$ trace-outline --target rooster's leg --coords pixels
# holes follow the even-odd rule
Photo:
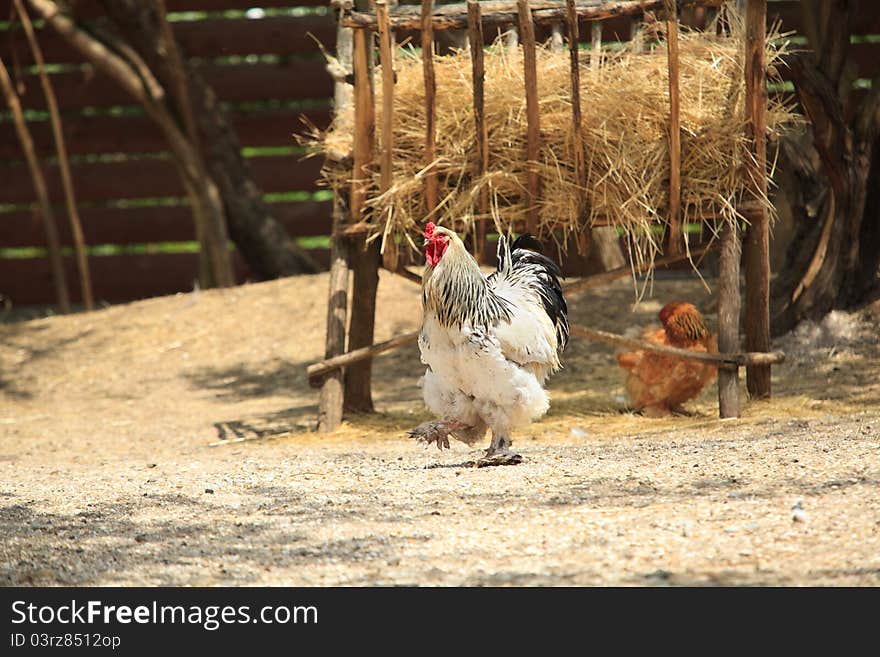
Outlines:
[[[512,442],[506,434],[498,432],[493,432],[492,442],[486,452],[484,457],[477,462],[477,467],[482,467],[498,465],[514,465],[522,462],[522,457],[510,450]]]
[[[467,425],[457,421],[447,420],[424,422],[407,433],[410,437],[426,444],[436,444],[438,449],[449,448],[449,435],[457,431],[465,431],[471,428]]]

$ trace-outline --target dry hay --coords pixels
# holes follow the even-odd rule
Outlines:
[[[665,44],[661,40],[642,53],[625,46],[618,51],[605,50],[598,72],[591,71],[588,51],[581,58],[581,111],[587,172],[584,186],[575,179],[569,52],[538,48],[537,64],[541,130],[540,170],[542,190],[539,211],[540,234],[561,243],[601,220],[622,228],[629,238],[634,264],[650,263],[663,250],[657,225],[666,223],[669,170],[668,128],[669,122],[668,64]],[[428,168],[437,171],[441,203],[430,219],[470,231],[479,215],[480,191],[488,188],[490,200],[489,218],[500,232],[522,226],[526,216],[526,143],[527,125],[521,49],[510,49],[498,42],[485,52],[485,112],[489,141],[489,167],[480,177],[472,103],[471,63],[468,51],[435,58],[437,160],[426,166],[424,159],[425,129],[424,91],[421,54],[411,49],[397,50],[393,129],[393,182],[390,190],[369,200],[371,207],[391,210],[374,214],[372,237],[406,236],[410,241],[429,217],[424,201],[424,178]],[[706,33],[682,30],[679,41],[680,63],[682,167],[682,205],[688,222],[708,207],[728,221],[737,217],[736,207],[747,194],[743,163],[750,156],[744,128],[744,28],[735,15],[730,35],[716,36],[714,25]],[[327,134],[318,136],[318,147],[335,159],[352,152],[354,112],[350,106],[339,114]],[[379,159],[382,140],[382,71],[375,71],[377,146],[372,167],[374,189],[379,189]],[[768,109],[768,133],[771,139],[796,119],[791,108],[772,100]],[[349,168],[329,166],[325,168],[325,179],[332,187],[347,187],[352,182]],[[768,39],[767,68],[775,75],[785,43]],[[759,200],[772,213],[772,206],[765,197]]]

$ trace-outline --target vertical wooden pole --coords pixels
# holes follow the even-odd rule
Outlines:
[[[720,238],[718,300],[719,351],[723,353],[739,353],[739,326],[740,308],[739,281],[741,249],[738,221],[725,221]],[[738,383],[739,379],[738,368],[727,369],[719,367],[718,384],[720,417],[725,418],[739,417],[740,411]]]
[[[488,170],[488,135],[485,117],[484,88],[484,54],[483,47],[484,39],[482,25],[480,4],[475,0],[467,0],[468,20],[468,31],[472,68],[473,108],[477,145],[479,175],[484,176]],[[482,187],[478,206],[480,217],[477,221],[476,240],[474,251],[478,261],[482,262],[486,244],[487,220],[489,203],[488,188]]]
[[[666,252],[670,255],[678,255],[682,250],[681,193],[681,143],[680,118],[679,73],[678,22],[676,0],[665,0],[667,16],[667,49],[670,105],[669,138],[670,164],[669,195],[669,219],[666,246]]]
[[[537,84],[536,46],[533,20],[528,0],[518,0],[519,36],[523,49],[524,78],[526,98],[527,124],[527,216],[526,223],[528,232],[537,235],[538,231],[540,188],[539,164],[540,150],[540,119]]]
[[[48,110],[57,155],[68,215],[80,279],[80,285],[82,300],[87,311],[94,310],[94,300],[86,246],[74,191],[65,141],[56,96],[47,72],[41,48],[34,32],[32,23],[22,0],[14,0],[15,9],[23,27],[38,71]],[[163,26],[167,27],[167,22],[163,20]]]
[[[433,35],[433,25],[431,17],[433,9],[433,0],[423,0],[421,8],[421,40],[425,97],[426,129],[424,162],[426,166],[432,163],[436,157],[436,84],[433,61],[434,42]],[[427,174],[425,180],[426,216],[430,216],[436,209],[438,202],[438,182],[436,170],[432,168]]]
[[[749,161],[747,168],[749,184],[755,197],[764,199],[767,192],[766,110],[767,100],[765,49],[766,27],[766,0],[748,0],[746,7],[746,53],[745,62],[747,134],[753,148],[754,161]],[[770,350],[769,288],[770,278],[769,245],[769,218],[762,206],[750,219],[745,241],[745,341],[747,351],[765,352]],[[747,385],[750,395],[755,398],[763,398],[771,396],[771,369],[769,365],[747,367]]]
[[[579,50],[579,27],[574,0],[566,0],[567,14],[567,21],[570,61],[571,100],[572,106],[572,124],[575,141],[574,146],[574,158],[575,178],[580,186],[585,185],[585,163],[583,131],[581,112],[580,79]],[[582,203],[579,203],[579,215],[580,211]]]
[[[370,165],[373,159],[373,146],[375,135],[374,101],[372,88],[371,33],[365,29],[353,29],[353,65],[355,118],[353,152],[353,175],[350,210],[352,220],[356,222],[362,219],[362,214],[371,183]]]
[[[46,234],[50,266],[57,304],[61,313],[69,313],[71,309],[59,238],[46,184],[28,127],[13,83],[4,62],[0,58],[0,90],[11,112],[16,132],[31,175],[32,182],[42,213],[43,224]]]
[[[572,115],[572,123],[574,139],[574,176],[579,186],[577,211],[579,219],[583,219],[584,199],[584,190],[586,182],[584,144],[581,111],[579,45],[580,38],[578,17],[576,11],[575,0],[566,0],[566,15],[570,62],[570,72]],[[584,258],[588,254],[590,245],[589,230],[584,226],[576,236],[577,253]]]
[[[352,304],[348,336],[348,351],[372,345],[374,341],[374,333],[376,300],[379,278],[379,267],[381,260],[379,239],[367,244],[363,238],[358,238],[351,246],[350,262],[353,274],[352,281]],[[344,410],[359,413],[368,413],[374,410],[371,391],[372,357],[345,367],[344,392]]]
[[[578,243],[579,254],[586,256],[591,250],[595,255],[592,259],[605,271],[625,266],[626,260],[620,246],[620,240],[616,228],[608,226],[591,228],[588,232],[582,233],[582,238]],[[602,22],[597,20],[591,23],[591,40],[590,71],[593,84],[599,84],[600,65],[602,60]]]
[[[372,35],[368,30],[355,29],[354,34],[354,51],[353,55],[355,115],[354,166],[351,215],[354,222],[364,218],[364,204],[372,188],[370,166],[374,157],[375,123],[372,58]],[[356,237],[350,246],[350,259],[352,270],[352,297],[347,346],[351,350],[373,344],[375,315],[375,303],[378,284],[378,269],[381,261],[379,241],[374,241],[368,246],[364,237]],[[344,406],[346,410],[356,412],[371,412],[373,408],[371,393],[372,359],[367,359],[346,368],[344,380]],[[356,0],[355,7],[360,11],[368,11],[370,0]]]
[[[394,73],[392,50],[392,41],[393,37],[390,26],[387,0],[376,0],[375,5],[377,17],[378,32],[382,79],[382,120],[380,164],[380,194],[391,188],[392,178],[392,161],[394,141],[393,128]],[[384,266],[391,271],[396,271],[398,266],[398,248],[392,236],[388,235],[381,246]],[[381,210],[382,222],[389,221],[391,209],[391,205]]]
[[[641,52],[644,48],[643,35],[641,29],[643,21],[642,17],[633,16],[630,20],[630,38],[634,52]]]
[[[332,223],[331,250],[325,353],[325,359],[345,353],[349,278],[349,243],[340,233],[349,219],[351,194],[337,188],[334,194]],[[321,386],[317,430],[324,433],[335,431],[342,422],[344,401],[343,388],[343,370],[339,369],[327,375]],[[338,25],[337,30],[336,54],[340,65],[348,71],[352,64],[352,30]],[[335,86],[334,100],[335,112],[340,113],[351,103],[352,90],[350,85],[339,80]]]
[[[516,29],[511,29],[506,32],[504,40],[505,47],[508,53],[514,53],[517,51],[519,44],[519,35]]]
[[[594,78],[598,77],[598,73],[601,60],[602,36],[602,25],[601,21],[593,21],[591,24],[591,46],[590,67]]]
[[[551,26],[551,32],[550,47],[553,52],[559,52],[563,50],[564,46],[564,41],[562,25],[561,23],[553,23]]]

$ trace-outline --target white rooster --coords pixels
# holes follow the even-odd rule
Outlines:
[[[416,439],[448,448],[450,435],[470,445],[482,439],[489,428],[492,432],[492,441],[480,466],[520,463],[522,457],[511,452],[511,432],[544,415],[549,407],[549,396],[544,387],[547,377],[561,367],[559,357],[567,342],[569,330],[566,305],[559,281],[562,272],[550,259],[532,249],[541,249],[540,242],[527,235],[520,236],[511,246],[504,236],[499,237],[497,271],[486,277],[454,231],[429,223],[425,230],[426,267],[422,279],[423,320],[419,340],[422,363],[427,365],[423,388],[424,402],[441,419],[421,424],[409,434]]]

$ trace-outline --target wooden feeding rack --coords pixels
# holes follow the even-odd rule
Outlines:
[[[538,163],[541,139],[536,62],[535,24],[551,24],[556,45],[561,48],[563,25],[567,30],[570,59],[571,122],[575,135],[581,135],[579,21],[592,21],[591,67],[597,66],[602,20],[628,15],[635,22],[647,12],[658,12],[666,21],[669,92],[669,182],[664,239],[666,255],[653,263],[658,266],[702,255],[702,250],[683,255],[678,24],[679,10],[692,7],[718,9],[725,0],[532,0],[469,2],[434,6],[432,0],[423,0],[420,6],[389,6],[387,0],[336,0],[339,11],[337,54],[343,68],[351,71],[353,91],[344,77],[337,80],[337,113],[349,101],[355,106],[352,153],[329,165],[346,169],[350,187],[335,192],[327,336],[325,360],[308,367],[309,382],[321,388],[318,429],[331,432],[341,423],[343,410],[372,411],[370,387],[371,359],[376,354],[417,341],[415,332],[373,345],[375,298],[379,264],[416,282],[421,278],[406,268],[393,240],[387,239],[380,258],[378,240],[366,244],[372,220],[391,209],[368,204],[368,200],[389,189],[392,179],[395,30],[417,30],[420,34],[426,127],[424,143],[425,165],[434,161],[436,152],[436,94],[433,57],[435,31],[454,29],[467,31],[472,68],[473,108],[476,138],[475,157],[480,172],[487,170],[489,147],[484,108],[483,30],[514,27],[522,56],[526,116],[526,230],[537,234],[541,179]],[[739,204],[736,211],[750,220],[744,240],[737,221],[724,221],[720,237],[718,301],[719,354],[696,354],[572,325],[573,335],[610,344],[717,363],[720,417],[738,417],[740,410],[738,387],[739,367],[746,367],[749,393],[757,398],[770,396],[770,365],[783,361],[783,353],[770,353],[769,302],[769,218],[762,202]],[[747,129],[752,151],[742,173],[755,199],[766,198],[766,0],[747,0],[745,70]],[[378,37],[382,92],[382,127],[377,141],[373,83],[373,31]],[[625,267],[586,278],[563,287],[567,296],[634,272]],[[745,353],[739,353],[741,243],[745,243]],[[437,172],[427,167],[423,181],[428,214],[438,206]],[[573,163],[577,181],[585,180],[584,141],[577,139]],[[476,254],[485,246],[485,218],[477,221]],[[374,188],[370,168],[378,151],[379,184]],[[350,271],[354,271],[350,319],[347,315]],[[478,203],[484,217],[490,200],[484,190]],[[698,212],[703,219],[715,216],[711,207]]]

